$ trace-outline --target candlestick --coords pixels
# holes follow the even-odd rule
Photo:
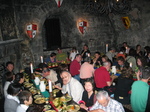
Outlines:
[[[52,83],[49,79],[48,83],[49,81],[49,92],[52,92]]]
[[[108,44],[106,44],[106,54],[108,51]]]
[[[43,56],[41,56],[41,63],[43,63]]]
[[[33,73],[33,67],[32,62],[30,65],[31,73]]]
[[[132,62],[130,62],[130,66],[132,69]]]

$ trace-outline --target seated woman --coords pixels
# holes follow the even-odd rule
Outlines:
[[[62,80],[63,80],[62,93],[64,94],[68,93],[73,99],[74,101],[78,103],[81,99],[82,98],[82,94],[84,90],[84,89],[80,82],[72,77],[71,78],[71,74],[67,71],[63,71],[60,76],[61,76]]]
[[[110,59],[105,55],[104,55],[100,58],[102,58],[102,66],[103,64],[103,63],[108,62],[110,62],[112,66],[112,63]]]
[[[16,110],[20,102],[19,101],[18,97],[17,96],[21,90],[21,86],[14,83],[13,83],[9,85],[7,92],[8,94],[6,98],[5,97],[4,108],[4,112],[16,112]]]
[[[121,71],[122,73],[118,78],[117,85],[116,86],[116,90],[114,96],[115,100],[116,100],[123,104],[130,104],[130,96],[129,91],[131,90],[131,86],[133,82],[133,78],[132,80],[133,76],[134,72],[133,72],[132,68],[128,67],[129,68],[125,68]]]
[[[4,96],[6,97],[8,95],[7,90],[9,86],[12,82],[14,79],[14,77],[13,72],[8,72],[5,74],[6,80],[4,87]]]
[[[76,54],[78,54],[79,53],[77,49],[75,48],[77,47],[73,47],[71,52],[70,53],[69,58],[72,62],[75,58]]]
[[[24,90],[23,83],[25,78],[23,74],[24,73],[17,73],[15,76],[14,83],[15,83],[21,86],[22,90]]]
[[[52,52],[50,55],[50,57],[46,58],[45,62],[48,63],[48,62],[53,63],[57,62],[56,61],[56,53]]]
[[[90,106],[91,108],[96,101],[96,98],[94,88],[94,81],[91,77],[91,79],[87,79],[84,83],[84,87],[85,89],[82,95],[82,99],[83,100],[79,101],[80,107],[86,110],[89,110],[90,108]]]

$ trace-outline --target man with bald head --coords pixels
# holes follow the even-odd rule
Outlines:
[[[125,112],[123,107],[121,103],[117,102],[117,101],[110,98],[107,92],[103,90],[104,91],[99,91],[96,95],[97,101],[92,107],[89,112]]]
[[[74,101],[78,103],[82,98],[82,94],[84,90],[83,86],[81,84],[77,79],[73,78],[69,72],[67,71],[63,71],[60,76],[61,76],[61,77],[63,81],[62,92],[63,94],[67,93],[72,97]]]

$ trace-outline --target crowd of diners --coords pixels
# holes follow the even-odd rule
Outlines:
[[[80,107],[87,111],[92,112],[125,112],[123,105],[131,104],[133,112],[150,112],[150,89],[148,82],[150,78],[150,46],[144,46],[138,45],[134,48],[132,48],[126,43],[128,42],[123,42],[122,46],[120,47],[118,51],[114,47],[110,48],[108,52],[104,53],[100,53],[100,51],[95,52],[93,57],[87,45],[83,45],[83,49],[80,53],[74,46],[68,56],[61,48],[57,48],[58,53],[52,53],[43,61],[45,62],[39,64],[40,71],[34,71],[35,74],[39,74],[51,81],[54,87],[58,89],[64,94],[68,93],[76,103],[80,104]],[[4,103],[4,112],[40,112],[44,111],[43,108],[39,108],[39,106],[30,106],[32,103],[32,94],[23,88],[24,78],[25,78],[22,72],[16,74],[13,72],[14,68],[13,62],[9,61],[6,64],[6,69],[3,75],[3,79]],[[119,77],[111,73],[111,66],[116,66],[117,70],[120,74]],[[47,63],[60,63],[57,68],[58,69],[49,68]],[[61,62],[63,62],[67,60],[71,61],[69,65]]]

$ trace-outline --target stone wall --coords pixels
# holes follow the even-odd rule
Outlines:
[[[0,11],[3,11],[7,18],[9,17],[11,19],[7,23],[10,23],[9,27],[5,25],[5,29],[9,28],[10,33],[4,32],[8,35],[2,35],[4,31],[2,30],[4,27],[0,27],[0,40],[2,41],[12,39],[22,39],[22,41],[17,43],[22,47],[19,47],[20,51],[14,55],[18,55],[21,57],[19,63],[21,64],[21,68],[28,67],[30,62],[34,63],[35,67],[40,61],[40,56],[45,55],[51,53],[47,51],[45,53],[43,50],[45,42],[43,41],[45,37],[44,34],[44,23],[47,18],[54,18],[56,17],[60,19],[61,29],[62,47],[69,47],[76,46],[80,52],[84,44],[88,44],[89,48],[92,52],[92,55],[96,51],[105,52],[105,44],[109,44],[109,46],[116,46],[114,47],[121,46],[122,42],[127,41],[131,47],[139,44],[143,46],[149,45],[150,39],[149,37],[150,33],[149,34],[150,27],[149,22],[150,24],[149,18],[150,14],[149,13],[149,9],[150,1],[146,0],[133,0],[132,9],[128,14],[120,15],[115,15],[111,14],[108,16],[104,16],[96,15],[92,13],[88,13],[85,7],[87,0],[64,0],[60,8],[57,7],[55,0],[13,0],[9,2],[5,0],[1,0],[3,1],[1,5]],[[35,23],[38,27],[37,32],[35,38],[29,38],[26,33],[26,26],[31,23]],[[78,29],[78,21],[83,20],[87,21],[87,28],[85,34],[81,34]],[[130,29],[125,29],[125,28],[122,22],[121,17],[125,16],[129,16],[131,23]],[[4,18],[2,22],[0,19],[2,25],[4,21],[6,24],[7,22]],[[14,46],[10,48],[14,51]],[[10,9],[10,13],[8,13],[9,11]],[[2,18],[2,14],[0,17]]]

